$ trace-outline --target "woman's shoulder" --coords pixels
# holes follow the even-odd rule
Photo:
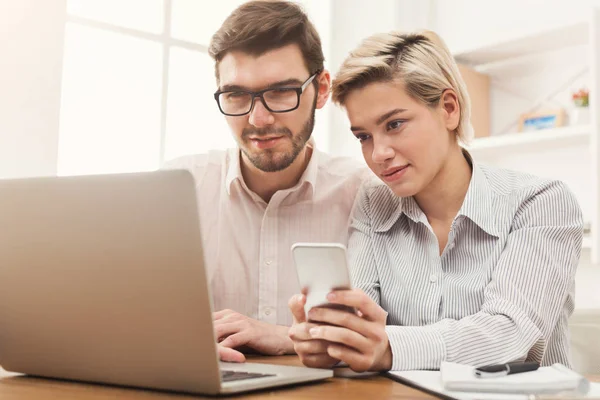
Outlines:
[[[553,189],[559,192],[570,193],[568,186],[562,181],[555,179],[545,178],[524,172],[501,168],[484,164],[477,164],[477,166],[484,176],[492,192],[500,196],[525,195],[529,193],[533,194],[548,189]]]
[[[395,194],[389,187],[376,176],[368,176],[362,183],[358,192],[356,202],[358,206],[366,210],[377,210],[377,212],[388,210],[394,210],[403,200]]]
[[[547,211],[552,209],[571,210],[575,214],[581,213],[579,203],[575,195],[565,182],[555,179],[545,178],[522,172],[485,165],[477,165],[483,176],[493,197],[492,204],[498,207],[502,205],[513,204],[516,212],[524,208],[533,209],[542,208]]]

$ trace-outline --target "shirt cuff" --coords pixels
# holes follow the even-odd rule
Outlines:
[[[436,326],[421,326],[417,327],[403,326],[386,326],[386,331],[390,345],[393,359],[392,364],[392,370],[400,371],[405,370],[436,370],[440,368],[441,363],[446,357],[446,347],[440,329]]]

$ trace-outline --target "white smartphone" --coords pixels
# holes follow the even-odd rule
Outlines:
[[[351,308],[329,303],[326,297],[332,290],[347,289],[351,289],[351,285],[350,276],[347,264],[346,249],[344,245],[336,243],[295,243],[291,249],[299,281],[301,288],[306,290],[306,295],[307,299],[305,309],[306,314],[312,307],[327,307],[345,310],[345,311],[356,312]]]

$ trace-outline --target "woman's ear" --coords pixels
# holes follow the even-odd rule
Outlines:
[[[320,109],[325,106],[329,97],[331,90],[331,77],[329,71],[323,70],[319,75],[314,78],[317,82],[317,86],[318,90],[317,95],[316,108]]]
[[[459,124],[461,112],[460,107],[457,96],[454,90],[450,89],[445,89],[440,99],[440,103],[445,120],[445,124],[448,131],[454,132],[457,128]]]

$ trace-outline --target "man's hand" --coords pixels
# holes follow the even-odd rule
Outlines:
[[[222,361],[242,362],[246,359],[241,352],[233,349],[246,348],[265,355],[273,355],[294,354],[293,344],[288,335],[289,327],[273,325],[263,322],[255,320],[231,310],[223,310],[218,312],[213,313],[215,335],[219,344],[219,354]]]
[[[231,362],[242,363],[246,361],[244,354],[236,350],[228,348],[218,344],[218,351],[220,360],[226,362]]]
[[[294,318],[294,322],[292,326],[289,330],[289,336],[292,340],[294,344],[294,348],[304,365],[308,367],[321,368],[331,368],[340,361],[330,356],[327,351],[329,344],[327,341],[312,338],[309,330],[319,325],[307,322],[304,307],[307,298],[304,294],[294,296],[290,300],[288,304]]]
[[[389,370],[392,365],[392,354],[387,334],[385,330],[387,317],[387,313],[360,289],[332,291],[327,297],[331,303],[352,307],[357,310],[357,314],[326,308],[312,308],[309,313],[309,320],[328,325],[313,326],[308,332],[312,339],[327,342],[327,354],[331,357],[346,362],[352,370],[359,372]]]

